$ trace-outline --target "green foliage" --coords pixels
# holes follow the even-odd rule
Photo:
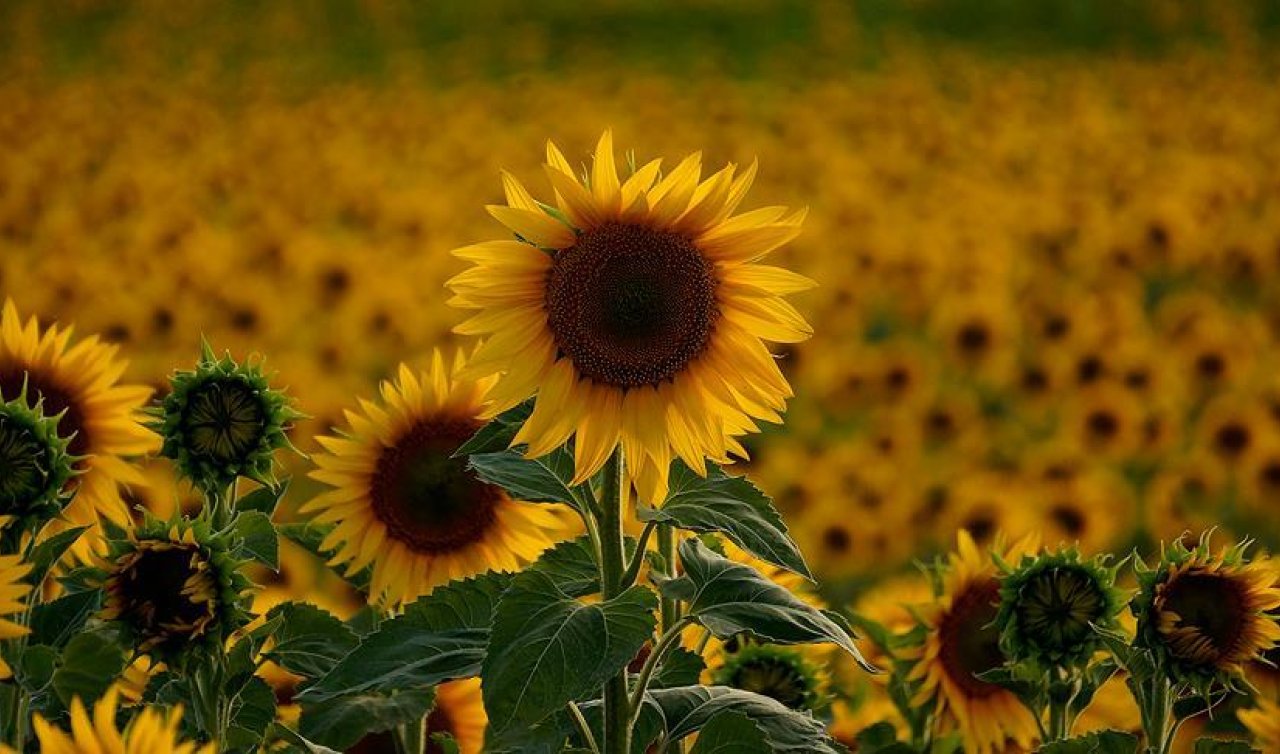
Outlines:
[[[430,709],[435,698],[432,690],[412,690],[392,693],[355,693],[330,698],[323,702],[304,707],[299,725],[299,734],[311,742],[340,750],[347,750],[367,734],[391,730],[400,725],[418,722]]]
[[[834,643],[846,650],[863,668],[872,669],[854,645],[846,627],[840,625],[829,615],[803,602],[784,587],[769,580],[750,567],[736,563],[714,553],[694,538],[680,543],[679,554],[686,575],[660,583],[663,595],[688,603],[689,614],[719,638],[727,639],[742,633],[747,633],[774,644]]]
[[[110,630],[100,630],[76,634],[67,644],[62,653],[60,666],[52,674],[51,685],[62,705],[69,706],[73,698],[79,697],[88,705],[98,698],[108,689],[115,677],[121,673],[125,666],[125,657],[118,634]]]
[[[640,508],[637,513],[640,520],[668,523],[696,533],[720,532],[740,547],[761,559],[812,579],[812,575],[795,543],[791,540],[781,516],[773,506],[770,498],[744,477],[731,477],[714,464],[709,464],[707,476],[701,477],[682,463],[676,462],[672,467],[669,496],[661,508]]]
[[[1260,751],[1252,746],[1247,742],[1239,740],[1223,740],[1205,737],[1197,740],[1194,747],[1194,754],[1260,754]]]
[[[87,591],[70,593],[53,601],[36,605],[32,610],[29,626],[32,632],[29,639],[31,643],[60,649],[74,636],[82,630],[89,618],[102,607],[102,592],[98,590]]]
[[[591,493],[585,485],[570,485],[574,472],[574,461],[572,449],[566,446],[535,459],[526,458],[522,451],[515,449],[472,455],[468,464],[481,480],[504,488],[515,499],[530,502],[568,504],[582,515],[591,509]]]
[[[355,633],[338,619],[320,608],[304,603],[286,603],[273,608],[267,615],[268,620],[280,618],[279,627],[273,632],[274,644],[267,653],[268,658],[290,671],[308,678],[318,678],[329,672],[343,657],[356,648],[359,642]]]
[[[325,538],[333,529],[334,525],[321,525],[310,523],[287,523],[276,526],[277,533],[293,542],[323,561],[328,560],[330,555],[320,547]],[[334,570],[341,578],[358,591],[365,593],[369,591],[372,575],[372,567],[366,568],[352,574],[344,570]]]
[[[827,735],[824,724],[809,714],[794,711],[768,697],[740,690],[716,686],[692,686],[677,688],[652,690],[646,695],[643,714],[660,720],[658,743],[661,748],[701,730],[713,720],[726,712],[732,712],[750,720],[767,741],[767,748],[761,751],[813,754],[842,754],[847,750]],[[722,729],[718,734],[722,741],[727,740],[728,730]]]
[[[272,486],[262,486],[239,498],[236,503],[237,510],[243,513],[254,511],[261,513],[269,517],[273,515],[279,503],[289,488],[290,479],[286,477],[277,484]]]
[[[35,585],[42,583],[52,568],[78,539],[91,527],[86,526],[67,529],[50,536],[37,544],[33,547],[27,560],[31,568],[25,579],[27,583]]]
[[[248,511],[240,514],[236,519],[232,528],[238,552],[242,557],[256,561],[274,570],[278,569],[278,539],[276,531],[267,514],[257,511]]]
[[[518,575],[496,606],[489,646],[482,670],[484,699],[492,737],[497,741],[516,740],[528,729],[574,700],[590,699],[610,677],[616,674],[634,657],[655,629],[656,594],[641,586],[632,587],[615,598],[596,604],[582,604],[561,591],[551,577],[535,570]]]
[[[1138,737],[1130,733],[1113,730],[1104,730],[1087,735],[1047,744],[1039,749],[1040,754],[1134,754],[1138,751],[1139,743]]]
[[[766,736],[749,717],[737,711],[726,711],[711,719],[700,732],[690,754],[754,754],[769,750],[770,744]]]

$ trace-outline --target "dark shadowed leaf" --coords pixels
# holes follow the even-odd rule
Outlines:
[[[275,607],[267,613],[268,620],[279,616],[281,621],[274,633],[275,642],[266,656],[290,671],[311,679],[320,678],[331,670],[337,663],[357,646],[359,641],[355,633],[336,617],[316,606],[304,603],[289,602]]]

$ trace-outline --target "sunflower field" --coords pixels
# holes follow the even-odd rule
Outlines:
[[[1280,6],[1272,0],[679,0],[575,2],[4,0],[0,23],[0,752],[530,754],[1280,753],[1280,457]]]

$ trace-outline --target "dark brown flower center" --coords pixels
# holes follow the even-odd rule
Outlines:
[[[451,458],[455,450],[479,428],[479,423],[469,418],[451,417],[433,417],[420,420],[380,454],[370,488],[373,510],[392,536],[423,554],[447,553],[477,542],[494,523],[501,494],[499,488],[480,481],[467,466],[466,458]]]
[[[1192,571],[1174,576],[1166,584],[1160,611],[1175,613],[1179,617],[1173,628],[1169,643],[1172,654],[1179,659],[1197,665],[1211,664],[1234,651],[1243,637],[1249,617],[1248,606],[1243,584],[1235,578],[1218,573]],[[1177,629],[1192,629],[1181,632]]]
[[[773,657],[761,655],[746,660],[736,665],[726,683],[732,687],[769,697],[791,709],[800,710],[805,708],[811,695],[810,680],[798,665],[798,660],[781,657]]]
[[[0,394],[8,401],[21,394],[25,378],[27,382],[27,394],[32,405],[37,398],[42,400],[42,414],[47,417],[53,417],[66,410],[57,427],[58,435],[65,439],[69,437],[68,453],[73,456],[85,455],[90,450],[91,440],[85,426],[85,415],[82,407],[73,394],[55,381],[39,373],[28,373],[23,365],[13,364],[0,367]]]
[[[193,564],[203,558],[196,547],[186,545],[158,548],[144,544],[132,563],[124,566],[117,575],[112,588],[113,596],[120,608],[120,617],[146,637],[167,640],[182,640],[196,633],[202,620],[211,617],[216,595],[201,595],[189,593],[189,582],[198,572]],[[215,588],[212,579],[206,572],[201,578],[208,580],[201,587],[207,591]]]
[[[685,236],[636,225],[609,223],[583,233],[574,247],[558,252],[548,278],[545,302],[550,330],[561,353],[571,359],[578,372],[596,382],[622,388],[657,384],[675,377],[707,347],[718,314],[714,267]]]
[[[1005,659],[999,648],[999,634],[993,623],[996,616],[999,597],[999,583],[994,579],[986,579],[971,584],[955,597],[950,608],[943,617],[938,627],[940,642],[939,660],[951,680],[969,697],[985,698],[1001,692],[1001,687],[980,679],[975,676],[1004,665]]]

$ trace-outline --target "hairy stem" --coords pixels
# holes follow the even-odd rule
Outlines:
[[[672,526],[665,524],[659,524],[657,531],[657,538],[658,550],[663,560],[665,569],[665,575],[673,578],[677,576],[676,547],[676,541],[675,532]],[[665,631],[679,622],[681,618],[681,608],[678,599],[663,597],[660,602],[661,629]]]
[[[602,593],[605,600],[615,597],[625,589],[623,580],[625,570],[622,519],[624,499],[623,488],[625,481],[623,453],[619,446],[604,467],[602,478],[602,491],[600,503],[599,532],[601,548],[600,564]],[[604,729],[602,754],[630,754],[630,737],[627,671],[625,667],[607,681],[603,690]]]

